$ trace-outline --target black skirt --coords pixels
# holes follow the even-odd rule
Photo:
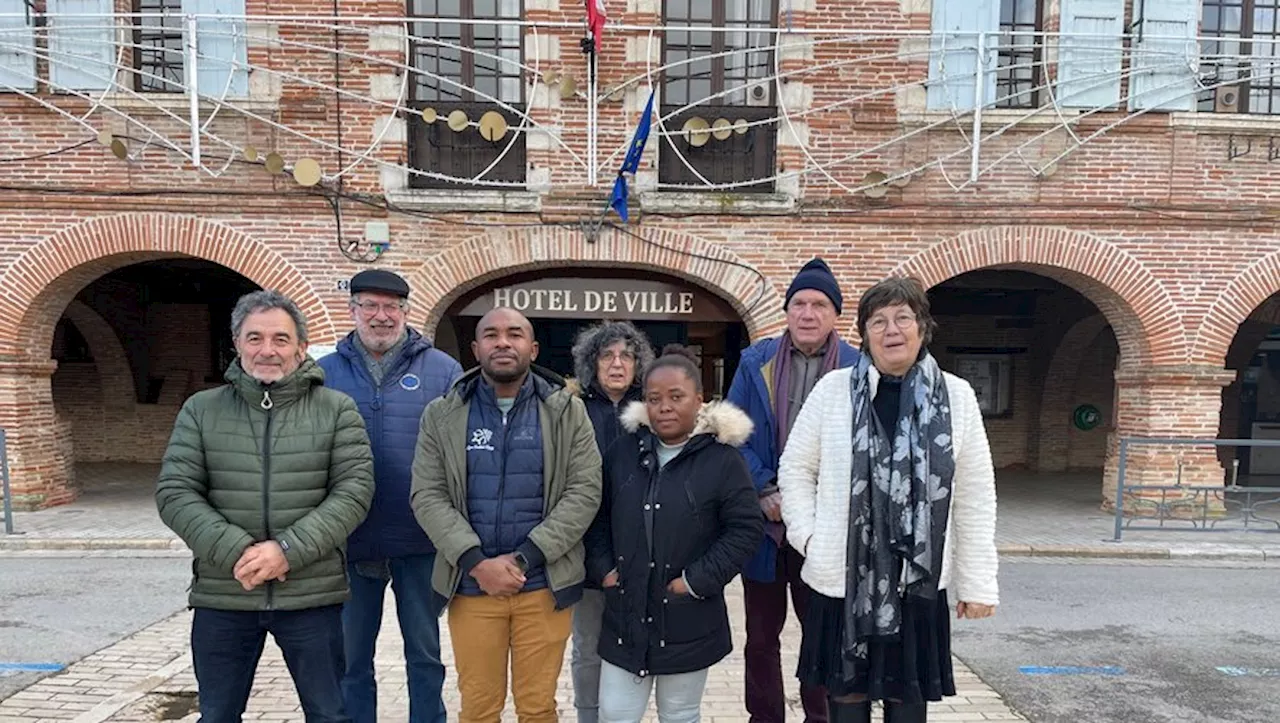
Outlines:
[[[940,590],[936,600],[909,598],[903,601],[901,631],[897,640],[870,641],[867,658],[856,662],[853,679],[845,679],[842,648],[844,626],[844,600],[812,593],[802,625],[802,635],[797,676],[805,685],[824,686],[830,696],[861,695],[873,700],[888,700],[906,703],[937,701],[956,694],[950,647],[950,612],[945,590]]]

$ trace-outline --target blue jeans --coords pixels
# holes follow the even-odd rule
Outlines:
[[[307,723],[346,723],[350,721],[344,711],[341,683],[344,664],[340,605],[333,605],[305,610],[260,612],[195,608],[191,636],[194,670],[197,681],[201,723],[239,723],[245,710],[268,631],[281,650],[295,685]]]
[[[354,723],[377,723],[377,695],[374,666],[377,637],[381,628],[385,590],[389,582],[395,596],[398,619],[403,640],[408,682],[410,723],[444,723],[448,718],[442,695],[446,669],[441,661],[438,602],[431,586],[434,554],[393,558],[382,563],[349,563],[351,597],[341,610],[345,641],[346,672],[341,683],[347,709]]]
[[[682,674],[639,677],[606,661],[601,664],[599,722],[604,723],[640,723],[645,716],[652,693],[656,699],[657,716],[659,723],[699,723],[701,719],[700,707],[708,676],[709,668]]]

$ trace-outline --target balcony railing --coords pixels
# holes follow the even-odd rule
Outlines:
[[[641,187],[660,190],[743,192],[802,185],[873,196],[937,172],[952,188],[963,189],[998,169],[1016,168],[1030,177],[1047,175],[1093,141],[1145,117],[1147,126],[1173,114],[1280,109],[1274,41],[1252,38],[1248,54],[1227,54],[1215,38],[999,32],[958,34],[837,28],[751,28],[766,44],[724,52],[752,73],[731,92],[674,104],[663,101],[663,80],[691,62],[607,61],[574,53],[582,24],[425,18],[124,14],[111,15],[0,15],[0,100],[10,118],[24,106],[44,108],[88,139],[98,138],[121,158],[137,160],[161,151],[212,177],[232,177],[254,163],[314,185],[349,178],[370,188],[401,175],[408,187],[525,189],[533,183],[527,169],[543,168],[557,186],[607,190],[631,142],[640,111],[652,90],[658,95]],[[743,33],[742,27],[612,26],[605,42],[645,46],[629,56],[661,59],[667,32]],[[490,26],[521,39],[516,46],[468,47],[445,36],[417,37],[408,32],[419,23]],[[440,100],[422,100],[415,90],[427,85]],[[561,51],[548,58],[553,36]],[[945,133],[947,143],[924,142]]]

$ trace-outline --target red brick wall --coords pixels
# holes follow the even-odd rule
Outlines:
[[[1015,157],[992,169],[972,188],[955,192],[935,167],[876,201],[848,193],[817,172],[803,177],[797,212],[788,215],[644,213],[633,196],[633,238],[606,229],[589,240],[575,223],[605,206],[608,183],[585,189],[575,160],[561,149],[529,151],[529,163],[552,174],[540,213],[434,212],[429,216],[385,213],[354,203],[342,204],[345,234],[356,237],[369,218],[389,221],[393,246],[378,265],[406,273],[415,288],[413,322],[430,332],[449,305],[468,289],[517,270],[611,266],[672,274],[707,287],[735,303],[755,337],[781,328],[781,296],[797,266],[816,254],[832,262],[852,310],[862,289],[891,273],[914,273],[932,285],[980,267],[1023,268],[1055,278],[1085,295],[1112,324],[1124,382],[1116,396],[1118,434],[1215,434],[1225,379],[1218,374],[1238,324],[1280,287],[1280,249],[1273,209],[1280,198],[1265,140],[1280,131],[1280,119],[1213,118],[1151,113],[1107,132],[1061,160],[1054,175],[1038,179]],[[126,164],[95,143],[50,157],[6,165],[0,207],[0,424],[15,430],[15,478],[24,494],[57,496],[46,483],[62,474],[53,446],[55,419],[47,360],[54,324],[80,289],[111,270],[145,259],[191,256],[212,260],[297,298],[311,319],[315,341],[329,344],[347,327],[343,296],[335,284],[363,267],[339,253],[332,208],[300,193],[291,178],[235,163],[218,179],[185,167],[171,151],[130,143],[138,156]],[[990,423],[1001,464],[1037,464],[1031,436],[1059,413],[1036,408],[1037,386],[1066,330],[1059,325],[1021,338],[1043,350],[1016,365],[1014,418]],[[332,94],[290,81],[261,113],[333,141],[339,122],[348,149],[368,146],[385,108],[345,101],[340,119]],[[829,158],[919,129],[921,122],[883,101],[809,116],[807,137],[818,158]],[[6,157],[40,154],[92,137],[88,130],[13,94],[0,94],[0,147]],[[881,0],[832,0],[791,17],[794,28],[848,25],[902,29],[928,27],[928,4]],[[174,327],[120,328],[127,349],[139,333],[162,340],[166,406],[205,383],[185,360],[204,358],[185,315],[174,312]],[[856,183],[868,169],[900,170],[965,147],[960,133],[948,124],[831,172],[841,184]],[[923,64],[891,60],[850,70],[809,72],[794,79],[824,102],[846,97],[851,87],[921,78]],[[332,172],[335,154],[227,111],[209,129],[235,142],[280,151],[289,161],[311,154]],[[295,48],[251,50],[251,60],[327,83],[333,78],[332,55]],[[555,126],[565,141],[584,148],[585,103],[571,99],[532,111],[537,122]],[[601,156],[627,143],[639,104],[633,100],[601,105]],[[626,58],[624,34],[611,31],[600,64],[601,88],[644,73],[644,62]],[[543,65],[586,78],[576,28],[539,32],[559,37],[560,57]],[[1093,465],[1099,451],[1098,432],[1067,438],[1057,450],[1064,465]],[[984,166],[1040,133],[1041,128],[1016,128],[982,146]],[[364,162],[344,178],[345,189],[381,194],[383,168]],[[300,0],[284,8],[253,0],[248,12],[331,13],[328,4]],[[1026,157],[1044,162],[1068,146],[1060,131],[1027,146]],[[368,88],[378,70],[363,60],[343,66],[344,87]],[[404,3],[381,0],[344,5],[343,13],[399,16]],[[822,47],[821,59],[853,57],[876,46],[844,40]],[[532,20],[581,20],[582,5],[561,0],[558,10],[529,12]],[[185,144],[181,124],[149,111],[129,112]],[[1227,161],[1227,134],[1254,139],[1252,154]],[[805,162],[796,147],[779,150],[779,168],[794,170]],[[373,155],[393,163],[404,156],[403,143],[385,143]],[[1077,131],[1087,134],[1118,118],[1102,113],[1081,122]],[[144,134],[100,113],[94,122],[117,133]],[[963,178],[969,164],[965,153],[945,165],[951,179]],[[282,34],[328,46],[331,34],[300,33],[295,26]],[[1106,395],[1098,388],[1077,387],[1065,405]],[[618,12],[622,23],[656,22],[656,14]],[[60,97],[49,101],[78,114],[87,108],[82,101]],[[139,413],[159,428],[171,405]],[[1100,369],[1108,367],[1101,347],[1085,356]],[[656,150],[649,150],[641,170],[656,169]],[[852,336],[853,314],[846,311],[841,330]],[[793,59],[784,68],[817,66],[814,61]],[[510,228],[470,226],[466,223],[513,224]],[[992,113],[988,134],[1004,121]]]
[[[53,400],[58,417],[70,426],[76,462],[128,461],[133,462],[158,462],[162,456],[178,409],[190,394],[213,385],[205,379],[210,374],[209,313],[206,304],[152,304],[141,314],[145,336],[132,338],[148,354],[142,361],[152,377],[163,379],[158,403],[145,404],[133,399],[104,399],[103,388],[119,389],[132,384],[132,366],[113,359],[102,338],[89,340],[94,362],[61,363],[52,378]]]

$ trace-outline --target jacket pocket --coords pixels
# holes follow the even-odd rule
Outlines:
[[[664,613],[664,633],[663,638],[668,644],[691,643],[715,634],[721,626],[723,603],[719,597],[700,599],[687,595],[668,595]]]
[[[631,637],[628,633],[628,626],[631,617],[627,609],[627,603],[625,592],[619,584],[612,587],[602,588],[605,600],[604,620],[602,624],[605,630],[612,632],[616,638],[616,644],[621,647],[625,647]]]

